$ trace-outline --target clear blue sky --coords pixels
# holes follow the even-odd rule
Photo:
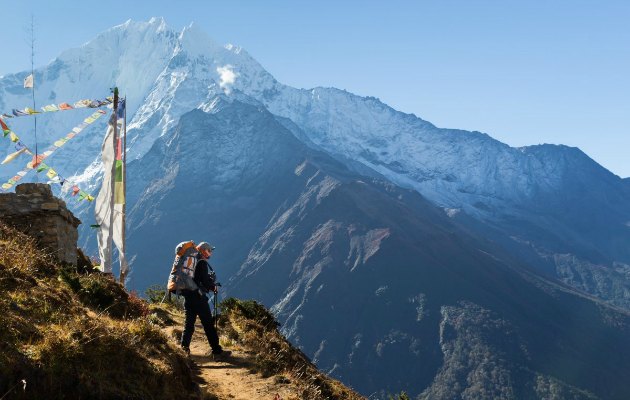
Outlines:
[[[65,49],[78,46],[94,37],[99,32],[130,19],[147,20],[152,16],[163,16],[169,25],[178,29],[194,21],[219,43],[231,43],[242,46],[281,82],[297,87],[333,86],[359,94],[375,96],[398,110],[412,113],[441,127],[482,131],[512,146],[546,143],[560,143],[579,147],[598,162],[623,178],[630,175],[630,1],[602,0],[526,0],[341,1],[258,0],[190,1],[135,0],[99,2],[57,0],[22,2],[0,0],[2,24],[2,55],[0,74],[30,69],[30,49],[26,29],[34,12],[36,28],[36,66],[44,65]]]

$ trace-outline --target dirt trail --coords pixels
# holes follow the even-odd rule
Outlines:
[[[191,359],[195,365],[196,380],[200,387],[210,393],[217,395],[219,400],[294,400],[300,398],[297,390],[287,379],[280,376],[265,378],[258,373],[253,372],[255,355],[245,349],[235,346],[228,347],[224,346],[226,350],[232,350],[231,356],[222,360],[214,360],[210,352],[210,348],[201,325],[197,322],[190,348],[191,352]],[[180,330],[183,325],[178,324],[168,329],[170,337],[175,337],[174,330]]]

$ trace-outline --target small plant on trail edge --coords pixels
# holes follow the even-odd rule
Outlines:
[[[390,395],[388,396],[388,400],[410,400],[410,397],[403,391],[402,391],[398,394]]]
[[[241,300],[233,298],[227,298],[220,303],[220,308],[223,313],[230,313],[235,312],[239,313],[248,319],[254,320],[264,327],[267,330],[274,329],[280,325],[272,314],[261,304],[253,300]]]
[[[154,304],[165,304],[174,307],[178,309],[183,309],[183,298],[172,294],[168,294],[166,290],[166,286],[164,285],[155,284],[146,289],[144,293],[147,302]]]

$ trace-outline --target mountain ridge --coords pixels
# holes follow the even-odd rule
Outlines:
[[[454,370],[472,374],[468,368],[456,369],[462,355],[450,358],[449,342],[458,347],[459,336],[440,336],[440,325],[453,325],[456,332],[464,327],[446,317],[454,313],[486,333],[475,334],[474,344],[493,353],[507,351],[502,341],[516,343],[527,350],[509,350],[509,362],[495,371],[515,381],[507,386],[515,393],[548,393],[534,389],[538,380],[564,393],[576,393],[577,398],[591,398],[584,388],[601,396],[624,398],[605,388],[624,388],[613,384],[626,360],[597,361],[601,372],[596,373],[580,363],[580,374],[597,374],[601,384],[569,372],[562,376],[547,363],[566,365],[574,355],[583,353],[581,336],[601,344],[603,337],[624,347],[624,335],[604,323],[604,312],[626,322],[630,316],[610,309],[589,297],[582,296],[569,286],[542,279],[535,270],[471,231],[465,234],[457,221],[414,191],[356,174],[342,163],[301,143],[264,107],[228,100],[217,103],[212,114],[196,110],[183,115],[173,137],[165,138],[143,158],[146,171],[157,167],[151,160],[159,161],[164,172],[176,164],[181,152],[194,160],[178,164],[163,198],[150,192],[135,207],[155,217],[130,229],[130,248],[137,249],[137,259],[147,260],[168,258],[169,250],[143,246],[156,228],[168,223],[168,229],[160,234],[165,243],[176,240],[179,232],[195,232],[195,237],[214,238],[216,271],[222,280],[229,295],[247,295],[270,305],[283,324],[282,331],[327,373],[358,388],[363,394],[405,390],[415,395],[451,396],[442,390]],[[476,393],[475,385],[500,394],[502,381],[493,381],[489,371],[476,375],[475,384],[458,383]],[[188,191],[193,171],[205,171],[204,185]],[[203,203],[194,207],[194,222],[178,204],[194,204],[204,197]],[[137,264],[137,273],[152,274],[153,268]],[[483,310],[489,319],[473,319],[473,310]],[[471,367],[485,369],[483,359],[471,361]],[[498,321],[491,330],[482,330],[486,321]],[[572,331],[566,321],[582,320]],[[381,316],[375,327],[370,313]],[[151,278],[135,275],[137,282]],[[556,334],[563,346],[551,339]]]
[[[482,133],[440,128],[411,114],[401,113],[372,97],[363,97],[335,88],[295,89],[280,83],[246,52],[231,45],[220,47],[194,26],[173,32],[161,18],[147,23],[123,23],[37,72],[36,79],[43,82],[40,96],[48,101],[75,97],[78,86],[85,90],[80,96],[103,96],[96,82],[113,81],[131,91],[129,102],[129,254],[136,255],[130,285],[141,287],[165,280],[158,273],[159,264],[172,257],[171,247],[185,235],[221,242],[215,255],[220,275],[229,281],[228,291],[255,292],[282,317],[288,335],[332,374],[360,383],[365,392],[412,388],[417,395],[453,396],[446,388],[459,385],[457,396],[475,392],[476,397],[551,396],[556,389],[585,399],[592,395],[623,398],[628,389],[612,378],[620,373],[593,354],[569,327],[575,327],[605,351],[615,352],[600,343],[608,331],[613,341],[625,347],[622,334],[630,304],[630,186],[577,149],[552,144],[513,148]],[[103,122],[73,141],[83,152],[54,155],[54,165],[64,165],[84,187],[96,190],[102,169],[98,156]],[[0,106],[22,97],[21,74],[0,79]],[[371,317],[351,295],[337,296],[347,288],[389,320],[374,328],[365,325]],[[40,118],[42,129],[50,133],[72,120],[70,111]],[[321,327],[312,321],[330,314],[344,335],[327,326],[325,341],[312,336]],[[463,359],[465,352],[454,351],[471,344],[499,366],[494,370],[481,358]],[[418,365],[418,376],[400,364],[413,365],[421,355],[426,364]],[[405,279],[380,282],[391,269]],[[594,360],[607,372],[593,371],[584,360]],[[363,329],[358,333],[344,325],[349,319]],[[524,314],[534,321],[542,334],[527,325]],[[26,129],[25,117],[9,121]],[[614,354],[622,368],[627,364],[622,355]],[[91,236],[86,227],[81,234],[86,243]],[[619,312],[597,299],[627,310]],[[87,215],[92,210],[84,204],[79,211]],[[104,47],[103,63],[98,63],[100,47]],[[514,348],[514,342],[527,348],[524,353]],[[611,320],[621,324],[617,331],[610,327]],[[402,311],[404,324],[393,318]],[[535,315],[543,309],[550,320]],[[509,354],[506,364],[496,354]],[[266,282],[263,292],[255,277]],[[609,385],[591,380],[589,373]],[[590,316],[581,317],[572,306]],[[151,70],[139,71],[147,63]]]

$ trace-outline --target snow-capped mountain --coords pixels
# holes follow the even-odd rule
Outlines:
[[[556,362],[568,364],[574,349],[553,350],[535,342],[542,339],[524,325],[527,318],[512,318],[522,300],[526,310],[535,310],[528,297],[544,296],[550,302],[554,319],[575,305],[595,320],[587,337],[600,339],[608,326],[626,321],[625,311],[618,314],[597,301],[580,298],[592,296],[630,310],[630,184],[597,164],[577,148],[547,145],[512,148],[482,133],[438,128],[425,120],[395,110],[372,97],[362,97],[333,88],[297,89],[281,84],[244,50],[232,45],[220,46],[192,24],[179,32],[168,27],[163,19],[155,18],[147,22],[127,22],[105,32],[79,48],[66,51],[47,66],[35,71],[37,105],[103,98],[116,85],[127,98],[129,179],[129,252],[136,255],[130,284],[140,289],[162,281],[173,243],[186,239],[222,241],[216,260],[230,289],[243,295],[253,292],[277,311],[292,339],[303,344],[305,351],[339,376],[359,381],[362,375],[370,377],[365,389],[391,388],[363,368],[380,361],[379,354],[359,358],[359,343],[421,353],[431,361],[415,389],[432,398],[450,398],[454,393],[441,391],[452,382],[459,382],[461,357],[453,358],[470,333],[465,326],[476,326],[472,339],[493,354],[512,353],[519,361],[500,367],[501,378],[523,368],[528,369],[527,384],[509,386],[532,389],[534,383],[580,398],[580,374],[554,376],[558,369],[546,368],[542,353],[551,351]],[[368,338],[368,332],[327,332],[326,344],[307,334],[299,320],[317,315],[317,306],[331,307],[328,301],[317,297],[337,279],[349,286],[356,279],[367,284],[374,271],[387,271],[387,261],[380,258],[386,247],[390,254],[422,259],[424,268],[400,271],[400,262],[385,284],[361,292],[360,297],[388,305],[381,312],[392,312],[394,305],[429,310],[429,325],[400,328],[394,321]],[[46,162],[85,188],[96,192],[102,168],[98,159],[106,121],[104,117],[57,152]],[[39,145],[46,148],[92,112],[87,109],[40,114],[37,120]],[[0,113],[31,106],[30,92],[21,85],[27,71],[0,77]],[[503,331],[498,342],[519,343],[519,329],[526,329],[529,350],[542,357],[532,363],[526,351],[485,342],[488,325]],[[26,144],[33,145],[32,118],[23,117],[6,120]],[[400,272],[411,285],[420,279],[429,286],[393,297],[391,290]],[[459,282],[448,295],[431,291],[431,279],[438,279],[448,291],[447,276]],[[87,203],[68,201],[88,226],[93,220]],[[336,264],[369,265],[370,274],[355,278],[361,268],[337,274]],[[0,175],[9,178],[29,160],[21,158],[1,168]],[[483,375],[489,363],[472,359],[466,373]],[[550,328],[572,347],[581,344],[566,329]],[[434,240],[409,243],[404,233],[414,236],[431,229]],[[355,303],[338,314],[339,322],[358,312]],[[92,250],[94,245],[89,229],[84,227],[82,243]],[[509,298],[509,286],[525,288],[515,300]],[[340,360],[330,349],[345,349],[348,360]],[[468,284],[460,277],[472,273],[487,277],[482,282],[471,276]],[[610,394],[598,383],[591,383],[588,390]],[[265,291],[256,292],[259,279],[268,279]],[[401,373],[401,386],[418,377]],[[527,278],[502,271],[505,265]],[[440,367],[438,355],[453,361]],[[492,302],[480,292],[495,293]],[[429,340],[425,349],[414,340]],[[484,267],[507,280],[503,283]],[[426,265],[436,266],[435,275]]]
[[[150,185],[135,204],[128,244],[136,258],[134,281],[154,281],[161,268],[158,260],[168,260],[173,250],[165,244],[180,241],[182,232],[216,240],[217,249],[211,261],[230,295],[255,299],[271,305],[282,324],[283,332],[324,370],[373,398],[387,398],[383,393],[402,390],[431,399],[474,398],[499,398],[510,392],[514,398],[592,398],[589,392],[607,398],[622,398],[629,393],[620,382],[630,368],[630,360],[622,354],[611,355],[605,348],[626,348],[630,343],[626,328],[611,327],[606,321],[614,317],[618,324],[630,324],[630,316],[610,309],[538,276],[490,242],[468,232],[416,192],[352,172],[335,159],[302,143],[272,114],[262,106],[222,99],[215,104],[214,114],[196,110],[184,114],[170,136],[159,138],[145,156],[130,165],[131,186],[148,179]],[[551,366],[574,363],[576,367],[568,371]],[[592,352],[583,348],[585,340],[600,350]]]
[[[333,88],[297,89],[281,84],[244,50],[232,45],[220,46],[192,24],[179,32],[169,28],[163,19],[155,18],[147,22],[127,22],[103,33],[79,48],[66,51],[50,64],[35,73],[37,104],[44,104],[107,96],[110,87],[117,85],[128,98],[129,159],[140,159],[158,138],[169,134],[183,113],[196,108],[211,113],[218,97],[225,96],[263,105],[274,114],[291,122],[295,134],[310,145],[328,153],[355,169],[360,168],[386,178],[403,187],[414,189],[453,216],[471,216],[498,231],[501,238],[507,237],[521,247],[524,243],[536,255],[552,261],[559,255],[574,255],[586,268],[574,266],[567,273],[566,264],[548,263],[547,271],[596,295],[602,295],[601,286],[622,285],[611,268],[615,264],[626,275],[630,261],[630,188],[625,182],[597,164],[577,149],[548,145],[512,148],[482,133],[438,128],[416,116],[399,112],[371,97],[366,98]],[[76,138],[50,160],[57,169],[94,192],[100,172],[99,155],[104,119]],[[45,114],[38,117],[38,140],[41,146],[51,143],[84,117],[80,111]],[[30,106],[29,91],[22,87],[25,72],[0,78],[0,110]],[[16,132],[22,132],[26,142],[33,143],[31,118],[16,118],[9,121]],[[630,295],[623,293],[616,303],[625,306],[630,305]],[[15,171],[8,167],[1,172],[7,178]],[[594,285],[578,284],[578,280],[600,282]]]

